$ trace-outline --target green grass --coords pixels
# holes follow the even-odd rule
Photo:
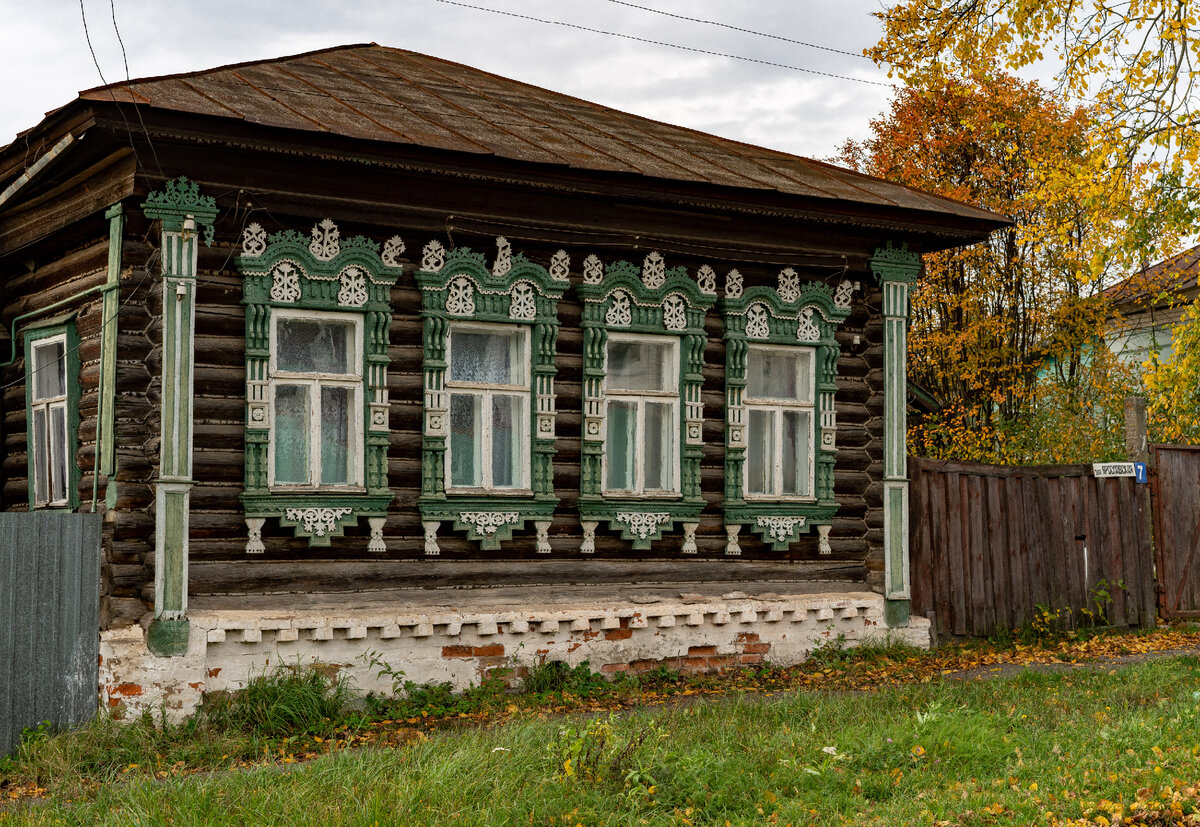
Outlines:
[[[351,750],[302,764],[160,779],[138,778],[83,792],[73,804],[60,797],[0,815],[14,824],[430,824],[761,824],[775,818],[780,824],[1034,824],[1106,814],[1119,801],[1127,815],[1139,795],[1153,801],[1200,778],[1200,660],[1184,657],[1108,670],[1082,669],[1060,674],[1023,673],[1008,679],[985,681],[938,680],[865,694],[806,692],[769,697],[737,696],[615,715],[525,718],[500,726],[439,733],[403,748]]]

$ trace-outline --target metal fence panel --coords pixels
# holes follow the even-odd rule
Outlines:
[[[93,718],[97,705],[101,521],[99,515],[56,512],[27,513],[0,513],[0,754],[7,754],[18,744],[23,730],[48,720],[55,727],[82,724]]]

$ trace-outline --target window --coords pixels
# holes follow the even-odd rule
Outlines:
[[[449,439],[446,485],[450,492],[472,491],[485,492],[528,491],[529,400],[530,396],[528,327],[514,327],[508,329],[456,323],[450,330],[448,346]]]
[[[362,426],[362,391],[361,320],[355,315],[315,312],[298,313],[278,310],[272,316],[274,346],[271,356],[270,397],[273,418],[269,460],[271,488],[303,489],[362,488],[362,479],[359,432]]]
[[[33,506],[68,506],[71,452],[68,430],[68,374],[66,333],[33,340],[29,345],[28,380],[30,387],[29,403],[30,461]]]
[[[809,499],[813,497],[814,441],[814,351],[809,348],[750,345],[747,354],[745,401],[747,422],[747,443],[744,482],[746,499]]]
[[[604,459],[605,492],[644,495],[674,495],[679,493],[679,384],[678,339],[610,336],[607,343],[606,362],[607,385],[605,394],[607,431]]]

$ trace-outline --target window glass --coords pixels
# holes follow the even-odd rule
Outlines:
[[[344,485],[350,483],[350,467],[349,423],[351,390],[345,387],[326,386],[321,388],[321,483],[328,485]]]
[[[34,378],[34,400],[58,397],[66,394],[66,375],[65,344],[61,339],[49,342],[34,344],[32,348]]]
[[[774,493],[773,476],[775,457],[775,446],[774,411],[750,408],[748,414],[747,449],[744,469],[745,491],[749,494],[764,495]]]
[[[452,394],[450,398],[450,441],[451,485],[455,487],[482,487],[482,458],[482,423],[479,409],[482,398],[471,394]]]
[[[309,467],[309,388],[304,385],[276,384],[274,391],[274,407],[275,417],[273,435],[275,454],[275,482],[279,484],[306,484],[310,482]]]
[[[747,354],[746,396],[752,398],[803,401],[810,397],[809,379],[811,351],[798,349],[786,350],[764,348],[751,346]]]
[[[518,487],[520,480],[520,458],[523,441],[518,425],[520,421],[521,399],[513,395],[498,395],[492,396],[492,431],[491,435],[492,463],[492,478],[491,483],[493,487]]]
[[[50,501],[49,476],[47,412],[45,406],[33,409],[33,415],[35,498],[35,503],[44,504]]]
[[[629,491],[635,488],[634,471],[634,461],[636,446],[635,426],[636,418],[636,403],[621,401],[610,401],[607,406],[607,437],[604,456],[607,469],[607,488],[611,490]]]
[[[665,342],[614,340],[610,338],[607,345],[607,387],[613,390],[642,391],[675,391],[678,384],[674,362],[674,344]]]
[[[672,415],[674,405],[669,403],[647,401],[645,405],[644,470],[644,490],[665,491],[673,490],[674,438],[678,425]]]
[[[810,459],[812,432],[811,412],[789,410],[783,412],[782,457],[782,469],[783,473],[782,490],[783,495],[792,495],[807,496],[811,494],[810,483]]]
[[[495,384],[524,384],[523,334],[519,329],[508,332],[482,331],[459,328],[452,330],[450,336],[450,381]]]
[[[66,487],[68,458],[66,454],[67,439],[66,406],[60,403],[50,407],[51,423],[51,444],[50,457],[52,465],[51,470],[51,501],[62,501],[67,498]]]
[[[357,373],[351,364],[354,323],[337,321],[319,321],[290,317],[282,317],[277,320],[276,334],[277,362],[279,370],[292,372],[340,374]]]

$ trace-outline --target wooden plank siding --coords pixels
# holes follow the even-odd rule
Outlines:
[[[914,615],[935,612],[939,633],[982,637],[1029,623],[1043,606],[1052,613],[1063,609],[1063,625],[1074,626],[1087,619],[1084,610],[1096,611],[1097,593],[1106,589],[1112,598],[1106,607],[1106,620],[1113,626],[1153,624],[1156,611],[1145,585],[1153,580],[1150,549],[1142,526],[1135,481],[1131,478],[1096,479],[1090,465],[1010,467],[910,458],[910,559]]]
[[[1186,617],[1200,617],[1200,510],[1197,506],[1200,489],[1200,446],[1153,445],[1153,473],[1154,524],[1160,593],[1159,607],[1163,618]]]

